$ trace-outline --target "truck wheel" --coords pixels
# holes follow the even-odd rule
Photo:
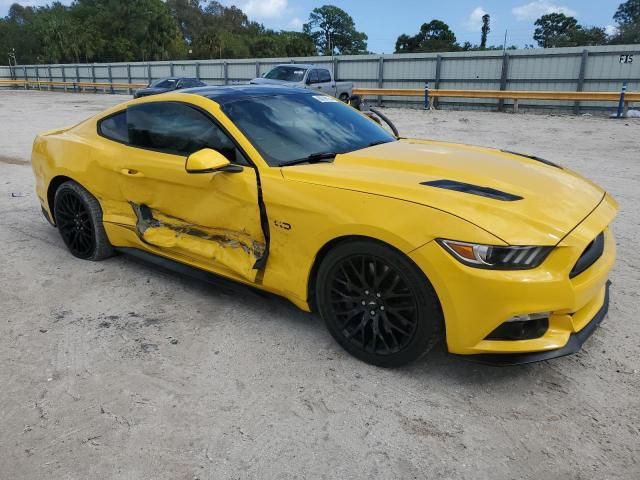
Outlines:
[[[349,95],[346,93],[341,93],[339,96],[339,100],[340,100],[345,103],[348,103],[349,99]]]

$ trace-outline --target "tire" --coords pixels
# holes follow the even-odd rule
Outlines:
[[[367,363],[382,367],[398,367],[417,360],[426,354],[442,338],[443,326],[443,317],[439,301],[433,287],[420,269],[407,257],[399,251],[374,241],[358,240],[340,244],[328,253],[319,267],[316,286],[317,307],[331,334],[342,347],[355,357]]]
[[[339,100],[340,100],[345,103],[348,103],[349,101],[349,95],[346,93],[341,93],[339,96]]]
[[[55,193],[54,202],[54,217],[61,236],[66,246],[73,255],[82,259],[94,261],[100,261],[112,256],[114,252],[105,232],[102,219],[102,212],[99,202],[84,188],[75,182],[67,181],[59,186]]]

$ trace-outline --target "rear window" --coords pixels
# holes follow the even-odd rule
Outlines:
[[[320,83],[329,82],[331,81],[331,76],[329,71],[325,69],[319,69],[318,71],[319,81]]]
[[[174,79],[161,79],[153,82],[149,85],[149,87],[156,88],[165,88],[169,89],[174,88],[178,80]]]
[[[99,124],[99,133],[103,136],[109,139],[124,143],[128,143],[128,131],[126,111],[122,111],[104,119]]]

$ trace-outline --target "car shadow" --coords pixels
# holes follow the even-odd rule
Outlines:
[[[302,311],[289,301],[283,297],[212,274],[208,281],[191,277],[186,274],[145,261],[123,253],[119,258],[127,264],[136,264],[136,269],[140,269],[167,274],[170,279],[181,284],[190,292],[210,298],[212,294],[224,296],[241,301],[242,305],[252,309],[265,311],[271,314],[271,318],[297,325],[303,321],[312,337],[326,335],[327,341],[332,344],[336,352],[343,353],[341,347],[331,339],[320,317],[316,314]],[[478,363],[447,353],[444,341],[438,344],[423,358],[409,365],[393,369],[381,369],[391,375],[398,375],[410,377],[426,384],[442,383],[446,384],[493,385],[512,382],[530,375],[538,367],[534,364],[507,366],[495,366]],[[374,368],[344,353],[347,359],[364,368]]]

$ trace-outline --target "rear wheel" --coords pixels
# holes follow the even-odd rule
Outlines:
[[[345,243],[338,246],[328,253],[319,269],[316,287],[316,295],[318,308],[331,334],[349,353],[368,363],[384,367],[397,367],[418,359],[428,352],[441,337],[443,320],[441,309],[436,293],[426,277],[405,255],[391,248],[373,241],[362,240]]]
[[[102,221],[102,210],[97,200],[88,191],[78,184],[71,180],[60,185],[55,194],[54,201],[54,217],[61,236],[65,244],[71,253],[78,258],[97,261],[110,257],[113,253],[113,249],[105,233]]]
[[[349,99],[349,95],[346,93],[341,93],[339,96],[339,100],[341,100],[343,102],[348,103]]]

